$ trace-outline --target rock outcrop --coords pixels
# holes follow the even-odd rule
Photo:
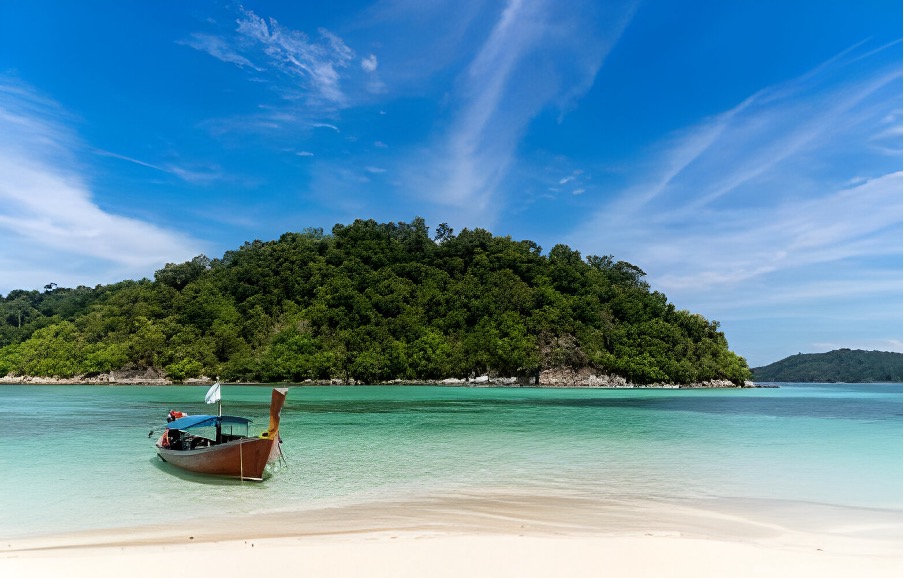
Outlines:
[[[174,383],[161,369],[153,368],[124,369],[93,375],[81,375],[67,378],[57,377],[25,376],[8,375],[0,377],[0,383],[13,384],[33,384],[38,385],[42,384],[53,385],[75,384],[100,385],[169,385]],[[184,380],[183,384],[210,384],[213,380],[208,377],[197,378]]]

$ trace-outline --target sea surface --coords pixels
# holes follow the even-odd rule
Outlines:
[[[160,461],[152,446],[171,408],[194,414],[212,412],[203,402],[206,386],[0,386],[0,537],[22,537],[92,529],[164,524],[171,519],[303,510],[441,495],[462,491],[515,489],[535,495],[590,497],[603,500],[687,499],[766,500],[900,510],[902,505],[902,384],[783,384],[778,389],[568,389],[431,387],[427,386],[290,387],[280,426],[286,463],[261,484],[185,474]],[[253,417],[253,434],[266,429],[271,386],[223,386],[224,413]]]

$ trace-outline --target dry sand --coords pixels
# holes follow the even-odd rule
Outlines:
[[[902,575],[901,511],[842,508],[797,503],[757,502],[668,503],[664,502],[602,502],[594,499],[484,493],[405,502],[387,502],[296,512],[272,512],[242,519],[180,521],[169,526],[109,529],[65,535],[4,539],[0,545],[0,574],[3,578],[45,576],[148,577],[200,571],[232,576],[255,575],[298,575],[320,577],[443,576],[544,577],[558,576],[741,577],[898,577]]]

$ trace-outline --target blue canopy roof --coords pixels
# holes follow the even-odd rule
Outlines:
[[[217,423],[218,419],[221,424],[230,425],[248,425],[252,420],[242,417],[223,415],[224,416],[208,415],[191,415],[174,420],[165,426],[170,429],[183,430],[198,427],[214,427]]]

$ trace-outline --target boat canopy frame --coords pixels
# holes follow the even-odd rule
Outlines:
[[[214,415],[190,415],[175,420],[166,424],[167,428],[173,430],[187,430],[192,428],[211,427],[215,427],[218,425],[244,425],[247,427],[253,420],[243,417],[224,415],[220,416]]]

